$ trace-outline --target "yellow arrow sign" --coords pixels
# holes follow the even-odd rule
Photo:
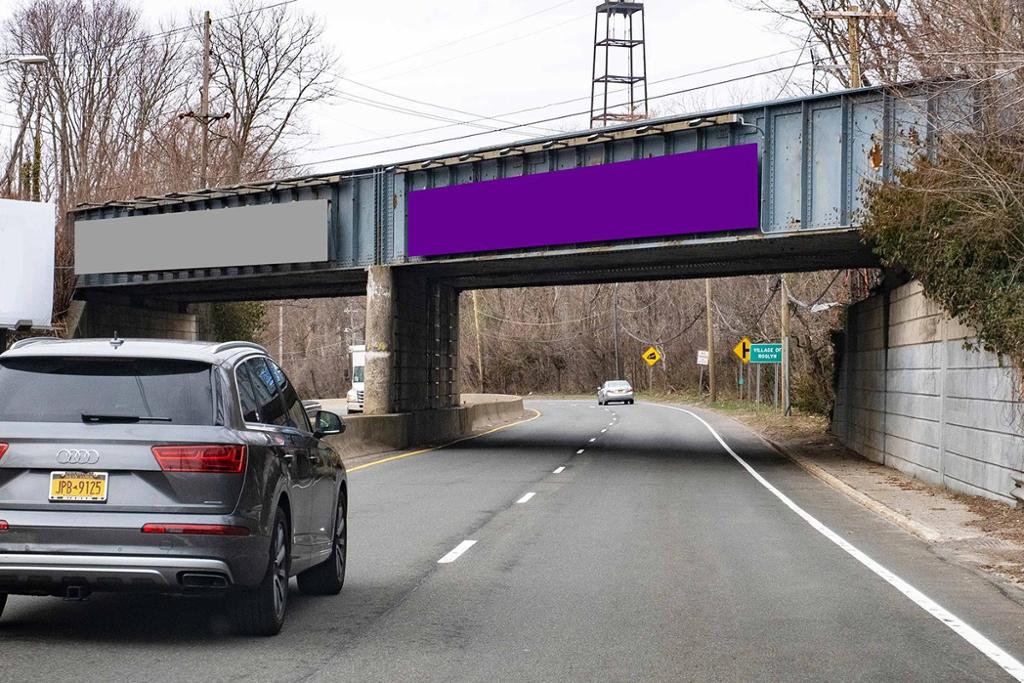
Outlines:
[[[744,337],[733,349],[734,353],[741,359],[744,364],[749,363],[750,359],[751,343],[749,337]]]
[[[653,366],[662,359],[662,355],[655,347],[651,346],[642,354],[642,357],[649,366]]]

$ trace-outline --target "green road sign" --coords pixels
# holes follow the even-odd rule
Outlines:
[[[750,345],[749,362],[757,364],[773,364],[782,362],[782,343],[758,343]]]

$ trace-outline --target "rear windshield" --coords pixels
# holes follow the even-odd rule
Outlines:
[[[152,359],[41,358],[12,358],[0,360],[0,422],[82,422],[82,415],[124,417],[161,418],[152,422],[212,426],[214,419],[210,365],[198,362]]]
[[[609,388],[621,388],[628,389],[630,386],[628,382],[624,381],[610,381],[605,385]]]

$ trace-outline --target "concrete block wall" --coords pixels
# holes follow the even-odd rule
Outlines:
[[[1024,407],[1017,398],[1018,373],[996,354],[967,347],[975,338],[975,333],[947,315],[925,296],[919,283],[915,282],[872,297],[849,308],[844,346],[838,359],[837,399],[831,431],[847,446],[874,461],[894,467],[924,481],[974,495],[980,495],[1012,503],[1013,475],[1019,475],[1024,465]]]

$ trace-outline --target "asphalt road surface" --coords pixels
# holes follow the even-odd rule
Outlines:
[[[797,680],[962,681],[1012,680],[1017,660],[1024,658],[1024,607],[980,575],[937,558],[920,542],[809,476],[729,420],[652,405],[599,407],[583,401],[537,401],[540,418],[447,448],[360,469],[350,475],[350,567],[345,589],[335,598],[305,598],[293,590],[286,630],[274,639],[230,636],[216,600],[98,595],[77,604],[50,598],[12,598],[0,625],[0,680],[365,681],[570,681]]]

